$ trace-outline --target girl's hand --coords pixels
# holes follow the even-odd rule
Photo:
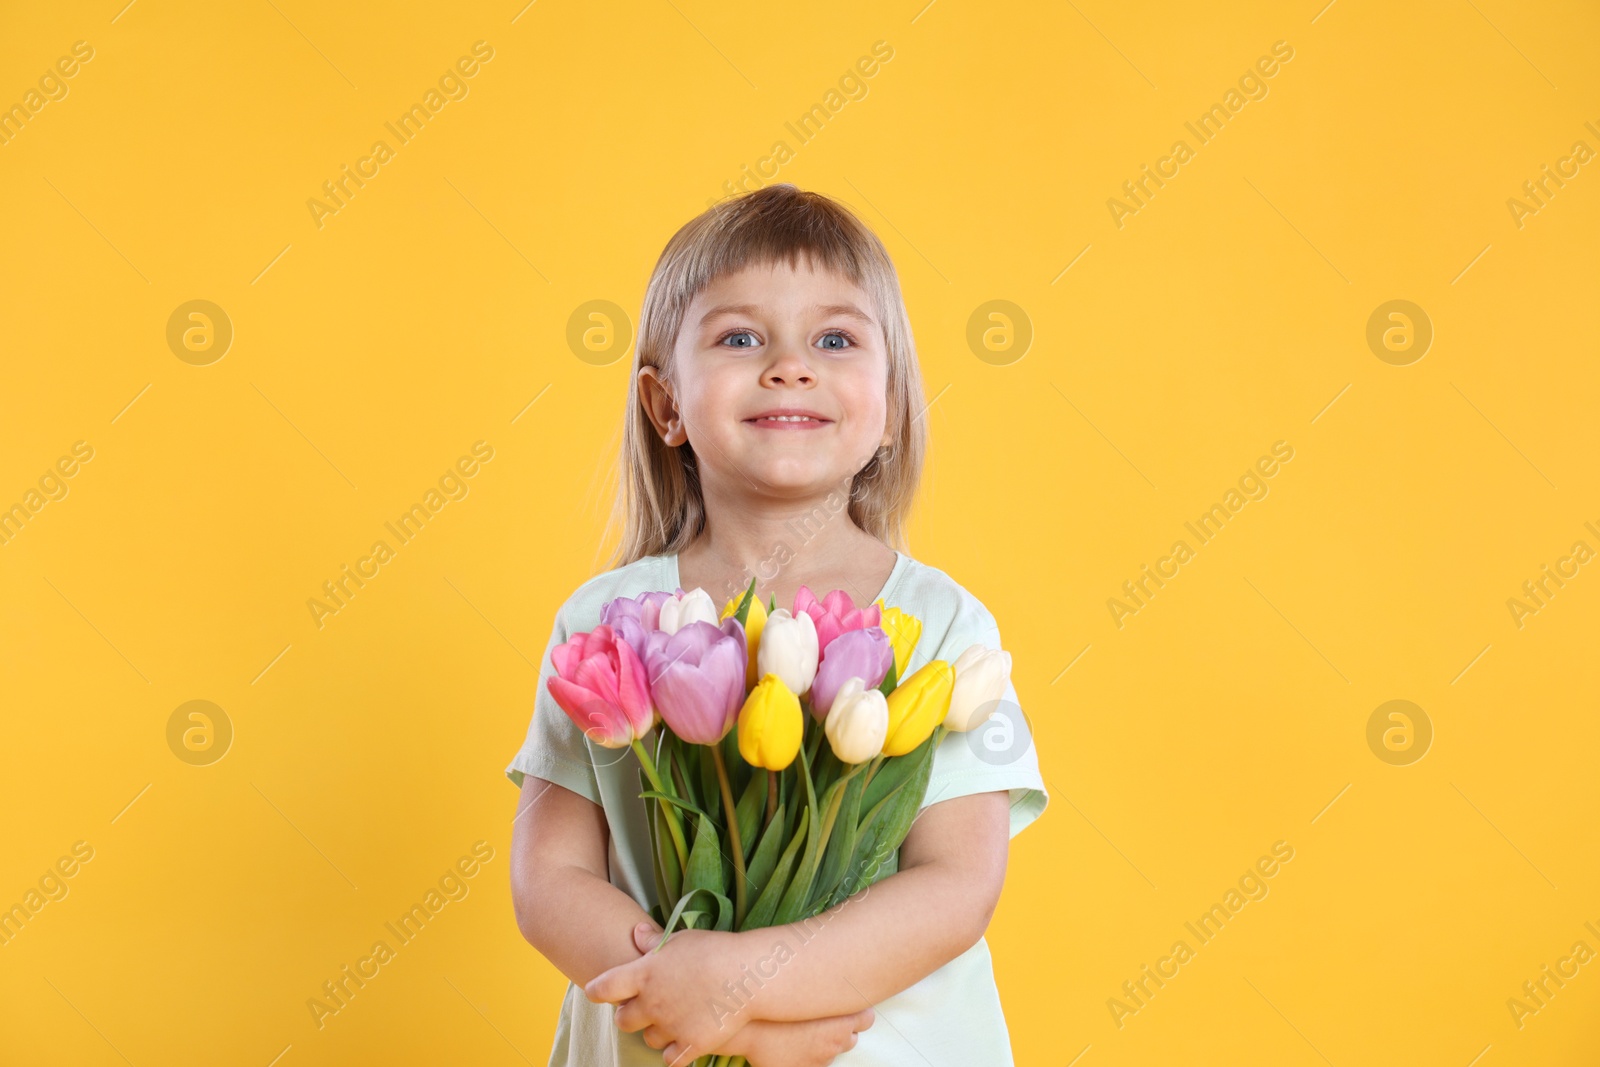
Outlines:
[[[855,1014],[800,1022],[775,1022],[756,1020],[749,1022],[724,1045],[708,1052],[745,1056],[751,1067],[827,1067],[838,1055],[855,1047],[858,1032],[868,1029],[874,1021],[874,1009],[867,1008]],[[682,1056],[682,1046],[673,1041],[663,1049],[663,1061],[668,1064],[689,1062],[688,1057]]]
[[[756,989],[744,960],[748,953],[740,934],[693,929],[677,930],[659,951],[651,951],[660,940],[660,929],[648,921],[635,926],[635,943],[645,955],[634,961],[611,968],[591,979],[583,989],[590,1002],[618,1004],[613,1021],[624,1032],[640,1032],[649,1047],[663,1049],[675,1042],[681,1051],[679,1067],[729,1042],[752,1018],[747,1002]]]
[[[704,930],[677,930],[660,951],[652,951],[661,939],[661,928],[653,922],[642,922],[633,929],[640,958],[597,975],[584,989],[590,1001],[618,1003],[615,1021],[620,1030],[641,1033],[646,1044],[661,1051],[668,1067],[683,1067],[698,1057],[718,1053],[746,1056],[752,1067],[824,1067],[857,1043],[857,1032],[870,1028],[876,1015],[871,1007],[851,1014],[794,1022],[752,1020],[747,1001],[755,990],[738,935]]]

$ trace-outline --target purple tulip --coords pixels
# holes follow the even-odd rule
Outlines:
[[[600,624],[608,625],[629,644],[642,661],[645,655],[649,634],[659,629],[660,604],[673,597],[673,593],[662,591],[650,591],[634,597],[617,597],[601,608]]]
[[[838,691],[849,677],[861,678],[865,689],[874,689],[882,684],[894,659],[893,643],[878,625],[840,632],[824,649],[810,692],[812,715],[819,721],[824,721]]]
[[[687,624],[674,635],[657,630],[649,634],[644,659],[653,701],[663,720],[676,736],[693,744],[710,745],[721,741],[735,722],[744,700],[748,653],[743,627],[731,615],[718,626],[699,621]]]

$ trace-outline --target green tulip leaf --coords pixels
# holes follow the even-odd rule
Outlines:
[[[858,835],[860,803],[864,787],[865,771],[859,771],[846,783],[842,804],[824,851],[815,887],[816,895],[824,900],[830,896],[845,872],[845,865],[853,853]]]
[[[809,830],[809,811],[802,808],[796,833],[791,836],[775,868],[752,908],[747,914],[741,929],[754,929],[774,925],[772,919],[787,888],[798,852]],[[774,825],[779,825],[775,819]]]
[[[688,906],[692,903],[695,893],[690,893],[678,900],[672,912],[667,920],[663,925],[663,937],[652,951],[658,951],[675,930],[680,919],[684,920],[686,927],[692,928],[694,920],[702,913],[695,911],[690,911]]]
[[[931,756],[933,745],[931,736],[920,745],[905,755],[885,758],[875,773],[863,798],[863,808],[869,810],[889,793],[918,772],[921,760]]]
[[[742,626],[746,625],[749,609],[754,598],[756,579],[753,577],[733,616]]]
[[[651,844],[658,899],[663,902],[677,900],[682,891],[682,872],[678,859],[676,848],[672,846],[666,821],[667,815],[660,803],[650,805],[647,823]],[[640,796],[648,798],[653,791],[646,789]],[[645,777],[641,768],[641,778]]]
[[[792,776],[792,772],[788,767],[781,771],[775,772],[778,776],[777,804],[781,809],[789,802],[789,782]]]
[[[846,764],[834,754],[831,743],[824,737],[819,745],[815,764],[812,769],[815,786],[820,794],[824,793],[849,770],[852,765]]]
[[[694,843],[691,848],[687,868],[685,872],[683,890],[686,895],[699,890],[720,891],[728,884],[719,839],[715,826],[709,818],[702,814],[697,821]]]
[[[679,901],[673,912],[673,920],[681,918],[685,929],[710,929],[732,932],[734,909],[732,902],[722,893],[707,889],[696,889]],[[664,932],[663,938],[652,951],[658,951],[674,931],[674,926],[670,923],[663,926]],[[691,903],[697,906],[688,907]]]
[[[676,898],[669,898],[667,882],[664,872],[664,862],[660,845],[661,835],[659,828],[662,805],[658,804],[647,804],[646,822],[652,857],[652,866],[658,902]],[[642,767],[638,769],[643,798],[645,792],[649,792],[649,784]]]
[[[798,756],[786,770],[781,781],[780,802],[787,800],[789,807],[787,819],[789,824],[786,828],[786,839],[794,836],[797,832],[801,814],[810,810],[804,802],[804,795],[801,790],[800,783],[802,778],[807,778],[806,772],[802,770],[803,760]],[[804,736],[799,751],[802,755],[805,750]],[[782,788],[783,783],[787,783],[787,788]]]
[[[759,897],[771,878],[784,842],[783,829],[785,814],[780,806],[774,813],[774,817],[764,831],[747,868],[747,883],[749,896]]]
[[[756,846],[756,839],[764,809],[767,791],[768,770],[755,768],[736,806],[736,810],[740,839],[745,851],[747,859]]]
[[[647,789],[639,794],[642,799],[656,799],[664,801],[700,817],[709,818],[708,814],[696,805],[672,795],[651,789]]]
[[[684,871],[676,850],[672,843],[667,813],[658,806],[656,810],[657,838],[662,844],[662,867],[667,894],[664,900],[674,901],[682,895]]]
[[[687,746],[668,729],[662,728],[663,739],[659,765],[665,791],[694,805],[697,812],[706,810],[704,799],[696,794],[691,781],[686,780],[685,765],[694,759],[688,754],[691,746]]]
[[[876,786],[880,777],[894,764],[905,763],[904,772],[892,792],[877,801],[862,821],[862,828],[846,876],[828,899],[837,902],[886,876],[887,864],[901,846],[922,806],[932,768],[934,748],[930,740],[902,757],[891,758],[880,770],[871,785]],[[862,798],[864,804],[871,800],[874,791],[870,786]]]
[[[709,812],[721,810],[720,787],[716,773],[714,759],[705,746],[696,746],[694,763],[699,771],[699,798],[705,810]],[[712,821],[720,822],[719,818]]]
[[[809,770],[803,748],[800,755],[802,762],[802,772],[807,790],[809,810],[812,816],[808,829],[804,854],[795,876],[780,905],[773,925],[782,925],[796,920],[809,903],[818,863],[821,844],[821,811],[829,810],[842,783],[835,783],[824,796],[823,803],[819,805],[813,789]]]

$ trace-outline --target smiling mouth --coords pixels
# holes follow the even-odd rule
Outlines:
[[[831,424],[829,420],[823,420],[807,416],[766,416],[757,418],[744,420],[746,424],[765,429],[788,430],[812,430]]]

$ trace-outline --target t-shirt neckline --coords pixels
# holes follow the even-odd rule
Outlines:
[[[909,562],[910,557],[895,548],[896,560],[881,590],[873,597],[857,607],[862,608],[880,600],[884,601],[885,607],[895,606],[887,601],[887,597],[896,586]],[[675,591],[681,587],[678,553],[670,553],[659,557],[664,560],[668,576],[667,583],[664,588],[668,591]]]

